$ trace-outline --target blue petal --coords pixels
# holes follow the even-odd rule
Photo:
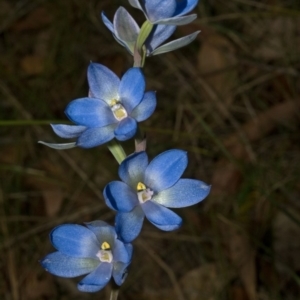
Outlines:
[[[127,112],[130,114],[133,109],[140,103],[144,95],[145,87],[145,79],[143,74],[141,70],[141,68],[139,68],[133,67],[135,68],[130,68],[124,75],[121,80],[119,91],[120,98],[121,102],[124,106],[125,107]]]
[[[54,124],[53,124],[49,124],[51,125],[54,132],[59,136],[63,138],[75,138],[79,136],[86,128],[85,126],[75,125]]]
[[[133,118],[138,122],[139,122],[143,121],[147,119],[152,115],[155,110],[156,106],[156,93],[152,91],[151,91],[144,93],[144,97],[139,105],[132,111],[131,116]]]
[[[201,181],[197,180],[189,179],[180,179],[177,183],[170,188],[162,191],[155,195],[152,200],[164,206],[173,208],[177,208],[190,206],[200,202],[205,198],[206,198],[210,191],[210,186]]]
[[[93,221],[85,224],[88,228],[89,229],[96,235],[99,245],[102,245],[103,242],[107,242],[112,247],[110,248],[114,248],[115,242],[117,235],[114,227],[110,225],[103,221],[97,220],[98,221]]]
[[[102,289],[109,281],[112,275],[113,265],[112,263],[108,263],[102,262],[93,272],[89,274],[80,281],[77,286],[80,291],[85,292],[96,292]]]
[[[154,50],[155,49],[165,41],[173,34],[176,29],[176,26],[160,25],[155,25],[150,35],[147,39],[145,44],[147,49],[148,55],[150,55]]]
[[[178,229],[180,227],[182,223],[182,219],[175,213],[167,208],[156,203],[150,200],[145,202],[141,206],[145,214],[147,219],[154,225],[160,229],[166,231],[170,231]]]
[[[152,52],[151,55],[156,55],[168,52],[173,51],[180,48],[185,46],[192,42],[196,38],[200,31],[196,31],[196,32],[178,39],[172,41],[163,45]]]
[[[127,268],[129,265],[129,263],[125,264],[126,263],[117,262],[115,263],[114,264],[113,273],[113,277],[116,284],[120,286],[125,280],[127,276]]]
[[[123,213],[118,213],[116,216],[115,222],[116,230],[118,234],[120,237],[120,239],[126,243],[128,243],[135,239],[139,234],[141,230],[143,223],[144,217],[144,213],[140,205],[137,205],[131,212]]]
[[[127,11],[125,8],[121,7],[116,11],[114,18],[114,29],[116,37],[120,40],[126,45],[129,50],[131,54],[133,54],[134,48],[140,29],[136,22],[135,21]]]
[[[125,243],[126,250],[127,248],[128,255],[130,258],[131,260],[133,252],[133,248],[132,244],[127,243],[126,245]]]
[[[197,6],[198,2],[198,0],[179,0],[181,1],[177,1],[177,6],[174,15],[179,16],[183,15],[188,13]]]
[[[197,17],[197,15],[195,14],[191,14],[193,15],[183,16],[175,17],[163,19],[158,20],[158,21],[154,23],[156,24],[173,25],[177,26],[184,25],[188,24],[195,20]]]
[[[92,128],[88,129],[81,134],[77,141],[77,146],[84,148],[90,148],[98,146],[103,144],[113,139],[114,137],[114,130],[116,125],[114,123],[113,125],[109,125],[104,127],[96,128]]]
[[[96,255],[99,250],[99,244],[97,239],[95,235],[92,231],[85,227],[80,225],[72,224],[64,224],[53,229],[50,235],[50,239],[53,246],[62,253],[74,257],[85,257],[96,258]]]
[[[148,157],[145,151],[135,153],[129,156],[124,160],[122,162],[119,168],[118,174],[121,180],[123,181],[133,189],[136,190],[138,182],[144,182],[144,173],[148,165]]]
[[[120,121],[120,122],[115,129],[114,132],[116,139],[123,141],[127,140],[133,137],[136,133],[137,128],[137,124],[136,120],[130,117],[128,117]]]
[[[69,143],[47,143],[42,141],[38,141],[38,143],[42,144],[51,148],[58,150],[62,150],[69,149],[73,148],[77,146],[75,142]]]
[[[109,105],[106,102],[99,99],[91,98],[84,98],[72,101],[67,107],[65,112],[68,118],[75,123],[89,127],[102,127],[116,122],[116,120]]]
[[[104,24],[113,34],[115,34],[114,27],[112,23],[110,21],[105,15],[104,12],[101,12],[101,17]]]
[[[138,9],[143,10],[139,2],[139,0],[129,0],[130,5]]]
[[[124,47],[130,52],[130,50],[124,41],[119,39],[116,35],[116,33],[114,29],[113,25],[105,15],[103,11],[101,14],[101,16],[102,20],[106,27],[112,32],[113,36],[118,43]]]
[[[108,184],[104,189],[103,193],[107,206],[112,209],[121,212],[128,212],[132,210],[139,202],[138,201],[137,195],[126,183],[119,181],[113,181]]]
[[[118,262],[128,263],[131,261],[131,257],[128,252],[126,247],[125,246],[123,242],[117,239],[115,242],[115,246],[112,253],[115,262],[120,261]]]
[[[186,152],[181,150],[174,149],[174,150],[165,151],[153,159],[148,166],[145,172],[145,184],[157,193],[174,185],[179,179],[183,173],[186,168],[188,161]]]
[[[153,23],[157,21],[158,20],[168,18],[174,15],[176,9],[177,3],[176,5],[176,0],[153,0],[149,1],[144,1],[145,5],[145,11],[149,20]]]
[[[99,98],[105,101],[109,104],[113,100],[119,98],[118,92],[119,88],[120,80],[112,71],[103,65],[95,63],[91,63],[88,68],[88,80],[90,89],[91,97]]]
[[[65,255],[60,252],[55,252],[48,255],[40,262],[43,268],[47,271],[54,275],[62,277],[71,278],[86,274],[92,272],[99,264],[99,260],[90,258],[82,258],[72,257]]]

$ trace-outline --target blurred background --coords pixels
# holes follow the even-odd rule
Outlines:
[[[142,234],[134,243],[135,251],[127,279],[121,290],[119,299],[157,300],[300,300],[300,139],[299,132],[300,110],[300,2],[296,0],[202,0],[195,10],[199,18],[191,24],[178,28],[172,39],[200,30],[197,40],[190,45],[177,51],[147,59],[145,69],[148,90],[157,90],[158,106],[153,116],[141,125],[148,136],[148,153],[151,158],[167,149],[180,148],[189,152],[189,165],[183,177],[200,179],[212,185],[211,195],[197,206],[175,210],[184,220],[182,228],[175,232],[162,232],[145,222]],[[100,12],[104,11],[111,20],[117,8],[122,4],[140,24],[145,20],[141,12],[129,6],[128,1],[88,0],[0,0],[0,7],[0,285],[0,299],[10,300],[61,299],[109,299],[110,285],[97,294],[84,294],[77,291],[76,284],[80,279],[64,279],[52,276],[41,268],[38,260],[54,250],[47,236],[54,226],[64,223],[81,223],[99,219],[112,223],[115,215],[104,204],[101,191],[109,181],[117,179],[118,166],[104,145],[90,150],[76,149],[57,151],[38,144],[38,140],[50,142],[67,142],[53,135],[49,122],[67,122],[63,111],[70,101],[87,95],[86,69],[90,61],[104,64],[121,76],[132,64],[132,58],[113,38],[100,19]],[[134,151],[132,141],[124,144],[128,154]]]

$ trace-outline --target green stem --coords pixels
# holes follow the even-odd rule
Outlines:
[[[143,45],[142,50],[142,56],[141,67],[143,68],[145,64],[147,52],[146,47],[147,46]]]
[[[126,158],[126,154],[123,148],[116,140],[111,140],[107,145],[107,146],[109,150],[113,155],[119,164]]]
[[[119,288],[120,289],[118,285],[112,280],[111,285],[112,283],[112,290],[111,288],[110,299],[108,300],[117,300],[119,292]]]
[[[138,152],[145,151],[146,149],[146,137],[142,130],[141,129],[139,125],[137,127],[137,131],[135,137],[134,136],[135,142],[135,151]]]
[[[119,292],[119,290],[112,290],[110,296],[110,300],[117,300]]]
[[[139,33],[136,43],[133,56],[134,58],[134,67],[138,67],[142,68],[144,66],[146,57],[147,54],[145,45],[144,45],[147,39],[151,33],[154,25],[147,20],[143,23],[143,24]]]
[[[141,142],[145,139],[145,135],[142,130],[140,126],[138,124],[137,126],[137,131],[135,135],[135,137],[134,137],[137,142]]]
[[[138,68],[142,67],[142,58],[140,54],[138,52],[136,48],[135,48],[133,57],[134,59],[133,67],[140,67]]]
[[[135,47],[133,58],[134,58],[134,62],[133,67],[137,67],[142,68],[144,67],[146,58],[147,52],[145,45],[143,45],[142,47],[141,54],[137,49],[137,47]]]
[[[144,44],[151,32],[153,28],[153,24],[146,20],[143,24],[140,30],[139,34],[137,38],[136,47],[138,52],[141,53],[142,53],[142,48]]]

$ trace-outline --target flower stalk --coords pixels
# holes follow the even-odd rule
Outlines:
[[[109,300],[117,300],[118,298],[120,287],[118,285],[117,286],[113,280],[111,283],[112,288],[111,286],[111,289],[110,296]]]
[[[122,161],[126,158],[126,154],[123,148],[120,143],[119,143],[115,140],[111,140],[107,145],[107,146],[109,150],[112,154],[118,163],[121,164]]]
[[[153,24],[146,20],[143,24],[141,28],[140,32],[137,39],[136,46],[137,51],[143,56],[143,47],[153,28]]]

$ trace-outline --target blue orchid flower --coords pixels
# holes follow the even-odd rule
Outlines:
[[[127,267],[130,263],[132,255],[132,244],[125,244],[117,238],[115,228],[102,221],[95,221],[86,224],[86,227],[79,225],[71,224],[67,224],[56,227],[50,234],[51,243],[58,251],[48,255],[41,261],[41,265],[50,273],[61,277],[71,278],[87,274],[78,284],[78,290],[85,292],[96,292],[102,289],[109,281],[112,276],[116,284],[120,286],[125,279]]]
[[[134,7],[141,10],[144,14],[148,21],[154,24],[177,25],[184,25],[189,23],[196,19],[197,15],[195,14],[184,16],[197,6],[199,0],[129,0],[129,3]]]
[[[132,17],[125,8],[121,7],[115,13],[113,22],[112,24],[102,11],[102,14],[101,14],[103,22],[105,25],[112,33],[117,42],[127,49],[130,54],[134,56],[134,49],[140,32],[140,28]],[[195,32],[191,34],[160,46],[164,42],[173,34],[176,29],[176,26],[164,25],[155,25],[150,35],[147,39],[145,43],[146,51],[146,56],[151,56],[173,51],[177,49],[187,45],[193,41],[197,36],[200,31]]]
[[[192,179],[180,179],[187,165],[187,155],[185,151],[175,149],[164,152],[157,156],[148,164],[148,155],[144,151],[130,155],[120,164],[119,171],[119,176],[122,181],[114,181],[109,183],[104,190],[104,196],[106,204],[112,209],[118,212],[116,216],[116,230],[120,237],[125,242],[130,242],[136,238],[141,230],[145,215],[150,222],[161,230],[170,231],[174,230],[180,227],[182,220],[179,216],[168,208],[178,208],[193,205],[203,200],[210,193],[210,186],[201,181]]]
[[[123,76],[121,80],[110,70],[101,64],[91,63],[88,69],[88,79],[90,91],[89,97],[75,100],[68,105],[65,112],[68,118],[77,125],[62,125],[64,124],[51,125],[55,133],[62,138],[77,138],[77,142],[62,144],[41,143],[56,149],[66,149],[78,146],[84,148],[91,148],[105,143],[115,138],[121,141],[127,140],[131,138],[136,134],[137,128],[137,123],[145,120],[151,116],[155,109],[156,105],[156,94],[152,91],[145,92],[145,81],[144,76],[140,68],[130,68]]]

